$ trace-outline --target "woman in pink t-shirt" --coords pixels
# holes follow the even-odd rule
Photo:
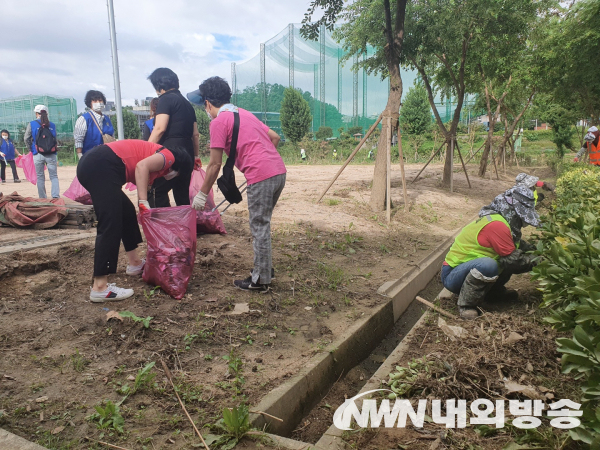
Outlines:
[[[276,132],[270,129],[250,112],[237,107],[230,103],[232,93],[228,83],[220,77],[213,77],[206,80],[200,85],[198,90],[188,94],[188,99],[194,103],[204,106],[211,120],[210,129],[210,161],[206,169],[206,176],[203,186],[194,199],[193,207],[198,210],[204,209],[207,197],[220,172],[223,151],[229,156],[234,127],[235,114],[239,114],[239,127],[236,151],[235,165],[244,175],[248,184],[247,191],[250,229],[254,239],[254,267],[249,278],[233,281],[239,289],[267,292],[274,274],[272,265],[271,234],[270,224],[273,210],[285,185],[286,169],[283,161],[277,150],[280,137]]]

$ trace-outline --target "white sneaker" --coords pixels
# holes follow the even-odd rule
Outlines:
[[[116,287],[116,286],[113,282],[112,284],[108,284],[107,288],[101,292],[95,291],[91,288],[90,297],[91,302],[96,303],[102,303],[112,301],[117,301],[126,299],[132,296],[134,293],[133,289],[128,289]]]
[[[134,266],[128,265],[126,269],[126,274],[132,276],[134,276],[142,274],[146,262],[146,258],[141,260],[142,261],[140,265]]]

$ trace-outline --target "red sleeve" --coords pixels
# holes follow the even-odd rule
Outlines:
[[[478,242],[481,246],[493,249],[499,256],[509,256],[516,248],[514,244],[510,228],[500,221],[493,221],[485,226],[480,232],[478,236]]]

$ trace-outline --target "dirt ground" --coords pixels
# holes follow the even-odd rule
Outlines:
[[[417,183],[409,185],[410,211],[404,211],[398,166],[393,168],[392,199],[395,205],[391,225],[385,223],[385,214],[371,212],[367,204],[373,166],[349,166],[320,205],[315,200],[339,168],[335,166],[290,166],[286,186],[273,217],[273,253],[276,276],[271,294],[247,293],[234,288],[232,280],[246,277],[252,266],[252,245],[245,202],[231,207],[223,217],[228,234],[199,236],[195,270],[185,298],[179,302],[124,274],[125,259],[122,253],[119,272],[110,281],[136,290],[134,297],[118,303],[99,305],[88,302],[94,251],[93,231],[88,239],[65,245],[0,256],[0,352],[0,427],[54,449],[96,448],[85,437],[107,441],[130,449],[187,448],[198,443],[177,402],[159,363],[163,359],[174,373],[176,387],[200,429],[218,421],[223,408],[241,403],[256,404],[266,393],[293,375],[314,355],[336,339],[348,326],[385,300],[375,293],[380,284],[402,275],[463,224],[496,195],[511,186],[517,171],[509,172],[501,181],[476,178],[473,165],[469,190],[463,174],[456,173],[454,194],[440,188],[441,165],[429,167]],[[152,361],[156,377],[119,405],[125,422],[123,434],[110,427],[98,429],[98,420],[89,418],[104,401],[120,402],[139,370]],[[38,232],[0,228],[0,243],[30,238]],[[130,311],[142,318],[151,317],[147,327],[130,319],[106,319],[109,311]],[[67,188],[74,173],[73,167],[60,167],[61,192]],[[16,186],[21,195],[36,195],[36,187],[26,182]],[[249,313],[231,314],[236,304],[248,304]],[[421,167],[408,164],[406,173],[410,181]],[[548,169],[527,169],[531,173],[548,178]],[[13,185],[9,182],[0,189],[10,194]],[[65,233],[61,230],[49,230],[44,233]]]

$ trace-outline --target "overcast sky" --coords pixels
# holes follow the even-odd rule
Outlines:
[[[147,77],[156,67],[169,67],[178,74],[183,94],[196,89],[201,81],[210,76],[219,75],[230,81],[231,62],[241,62],[259,53],[259,45],[282,30],[291,22],[300,23],[310,0],[114,0],[122,96],[124,104],[133,104],[134,100],[156,95]],[[0,98],[31,94],[49,94],[74,97],[80,112],[84,107],[83,98],[87,89],[103,90],[108,100],[114,100],[114,91],[106,0],[3,0],[2,4],[0,26]]]

